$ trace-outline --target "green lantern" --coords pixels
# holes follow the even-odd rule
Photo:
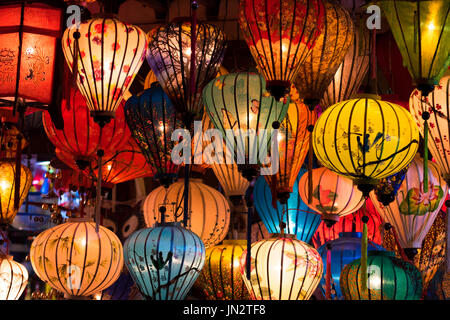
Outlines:
[[[346,265],[342,271],[340,277],[340,284],[344,296],[346,300],[420,300],[422,293],[422,279],[419,270],[412,264],[396,258],[395,253],[390,251],[371,251],[368,253],[367,266],[367,289],[363,291],[362,280],[362,276],[361,259],[358,259]]]

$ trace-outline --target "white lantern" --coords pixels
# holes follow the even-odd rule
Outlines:
[[[0,300],[17,300],[19,299],[27,284],[28,280],[28,273],[26,268],[21,264],[13,260],[13,257],[8,255],[9,256],[0,256]]]

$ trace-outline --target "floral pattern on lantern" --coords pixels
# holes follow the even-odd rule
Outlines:
[[[28,280],[28,272],[26,268],[21,264],[13,260],[13,256],[4,256],[0,255],[0,300],[18,300],[22,294],[27,284]]]

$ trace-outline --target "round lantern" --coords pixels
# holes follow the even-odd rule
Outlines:
[[[169,98],[163,90],[157,83],[153,83],[151,87],[138,96],[132,96],[127,102],[125,106],[125,116],[129,127],[135,140],[138,144],[147,161],[152,167],[156,168],[156,176],[164,185],[168,185],[176,175],[178,168],[171,160],[171,152],[176,142],[171,139],[173,132],[177,129],[182,127],[182,122],[176,118],[176,111]]]
[[[22,294],[28,282],[28,272],[26,268],[21,264],[13,260],[13,256],[8,256],[0,255],[0,300],[18,300]]]
[[[324,271],[320,283],[320,289],[323,295],[327,298],[326,281],[326,274],[328,271],[328,264],[330,261],[330,296],[326,299],[339,300],[343,300],[344,298],[341,291],[339,279],[342,271],[345,266],[357,259],[361,258],[361,252],[362,232],[342,232],[337,239],[328,242],[320,247],[318,251],[321,256],[324,266]],[[385,250],[380,246],[369,244],[368,247],[368,251],[377,250]]]
[[[306,203],[308,207],[322,215],[322,220],[330,227],[342,217],[352,213],[359,209],[364,204],[364,199],[362,194],[353,183],[350,179],[339,175],[332,171],[324,167],[312,169],[312,180],[313,190],[311,203],[308,203],[308,174],[303,175],[298,184],[299,194],[302,200]]]
[[[189,184],[189,216],[187,228],[199,236],[202,240],[206,248],[220,243],[225,237],[228,231],[230,220],[230,210],[229,205],[225,197],[218,191],[202,183],[200,179],[190,179]],[[175,222],[182,221],[184,209],[183,206],[184,186],[185,188],[184,179],[180,179],[167,188],[161,186],[152,191],[147,197],[143,206],[144,216],[147,227],[151,227],[158,222]],[[162,206],[166,211],[161,212]]]
[[[142,229],[132,234],[126,241],[124,245],[124,251],[125,263],[129,271],[143,296],[147,299],[156,300],[183,300],[186,296],[197,278],[204,265],[205,259],[205,248],[201,240],[197,235],[190,231],[181,227],[178,223],[166,223],[162,224],[158,224],[153,228]]]
[[[301,178],[308,170],[301,169],[295,182],[293,190],[290,197],[284,205],[277,201],[275,209],[273,206],[272,192],[264,177],[258,177],[253,190],[254,204],[259,216],[263,222],[269,233],[281,233],[280,224],[281,222],[285,223],[285,231],[290,234],[295,234],[298,239],[304,242],[309,243],[321,221],[319,214],[309,208],[302,200],[299,195],[298,189],[298,185]]]
[[[314,248],[303,242],[296,239],[295,235],[285,234],[275,234],[269,239],[256,242],[251,245],[251,267],[250,280],[247,279],[246,270],[246,250],[241,257],[240,262],[242,277],[253,300],[308,300],[316,289],[322,276],[323,266],[320,256]]]
[[[246,247],[246,240],[224,240],[222,244],[206,249],[205,265],[195,285],[201,288],[208,300],[249,300],[249,294],[241,276],[239,265],[239,260]]]
[[[420,273],[415,266],[409,263],[395,257],[395,253],[388,251],[369,251],[367,261],[367,290],[362,290],[362,285],[361,281],[362,277],[361,259],[358,259],[346,265],[343,270],[340,277],[340,284],[344,296],[346,300],[420,300],[422,293],[422,281]]]
[[[48,283],[53,288],[72,298],[86,297],[101,292],[115,282],[120,275],[123,265],[123,251],[121,242],[113,232],[101,225],[96,233],[96,224],[86,219],[80,218],[71,218],[69,221],[40,233],[31,244],[30,253],[30,259],[33,269],[41,280]]]
[[[115,112],[122,101],[124,92],[128,90],[144,60],[147,46],[146,34],[138,27],[124,23],[114,18],[95,18],[67,28],[63,35],[62,46],[66,61],[71,71],[76,73],[78,86],[87,103],[90,113],[94,120],[102,126],[115,116]]]
[[[373,191],[370,195],[373,203],[385,222],[389,222],[395,229],[397,233],[400,246],[404,249],[414,249],[421,248],[423,241],[445,200],[448,193],[448,187],[441,177],[440,173],[435,164],[430,161],[428,163],[428,191],[424,193],[424,166],[423,161],[418,155],[411,164],[406,174],[405,179],[399,189],[394,201],[387,206],[383,206],[377,201]],[[410,258],[414,257],[415,250],[406,250],[412,252]]]
[[[311,54],[307,56],[304,63],[300,67],[297,77],[295,79],[295,84],[306,104],[311,108],[315,107],[323,97],[323,96],[345,56],[353,40],[354,30],[354,23],[348,11],[333,1],[323,0],[325,10],[323,31],[318,37],[315,45],[311,50]]]
[[[409,112],[403,107],[387,102],[379,100],[377,96],[367,96],[340,102],[326,109],[319,118],[315,125],[313,133],[313,143],[314,151],[319,161],[325,166],[338,174],[352,178],[366,197],[374,187],[379,179],[389,176],[401,170],[411,162],[418,149],[419,133]]]
[[[239,24],[252,55],[257,64],[260,71],[268,82],[268,89],[278,100],[287,93],[291,82],[299,71],[300,67],[316,43],[316,39],[321,33],[323,28],[324,10],[322,1],[291,0],[283,1],[271,0],[267,1],[257,0],[240,0]]]
[[[185,113],[184,120],[193,120],[186,117],[200,119],[203,107],[201,99],[201,93],[204,86],[216,76],[223,58],[226,44],[225,35],[219,28],[214,25],[203,23],[197,23],[195,29],[195,57],[191,57],[192,46],[191,42],[192,36],[192,28],[190,19],[178,19],[153,31],[152,37],[149,42],[147,54],[147,61],[162,87],[169,97],[178,112]],[[193,75],[195,83],[191,81],[191,62],[195,62]]]

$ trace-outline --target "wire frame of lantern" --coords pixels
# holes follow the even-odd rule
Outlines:
[[[52,287],[71,298],[91,296],[105,289],[115,282],[120,275],[123,265],[123,251],[121,242],[113,232],[100,225],[97,233],[95,223],[87,219],[79,218],[71,218],[69,221],[40,233],[31,244],[30,253],[30,259],[33,269],[38,277]]]
[[[368,192],[376,185],[378,180],[389,176],[401,170],[411,162],[418,149],[419,134],[411,115],[405,108],[391,103],[379,100],[379,96],[371,96],[365,95],[364,97],[340,102],[326,109],[316,122],[313,133],[313,146],[315,154],[320,162],[329,169],[341,175],[351,178],[363,191],[364,195],[368,197]]]
[[[274,234],[270,239],[257,242],[252,244],[251,251],[251,269],[250,280],[247,279],[246,270],[246,250],[240,258],[240,266],[243,279],[253,300],[308,300],[318,286],[323,270],[323,266],[321,258],[316,249],[301,241],[296,239],[294,235],[284,234]]]
[[[70,70],[76,74],[78,88],[85,99],[89,109],[96,122],[103,123],[113,117],[123,98],[123,93],[127,91],[144,60],[147,46],[146,34],[138,27],[124,23],[114,18],[95,18],[67,28],[62,37],[62,45],[65,58]]]
[[[205,259],[205,248],[203,243],[199,237],[194,233],[181,227],[178,223],[166,223],[157,225],[153,228],[148,228],[139,230],[132,234],[126,241],[124,245],[124,251],[125,263],[129,271],[143,296],[147,299],[156,300],[183,300],[186,296],[199,275],[204,265]]]
[[[162,87],[169,97],[178,112],[186,113],[185,117],[193,117],[200,120],[203,107],[201,99],[202,88],[216,76],[223,59],[226,45],[225,34],[216,26],[204,23],[197,23],[195,31],[195,58],[193,59],[195,66],[194,78],[195,82],[191,83],[191,50],[192,28],[190,20],[177,19],[167,25],[160,26],[155,32],[148,44],[147,61]]]
[[[356,26],[353,35],[353,40],[342,62],[338,68],[331,81],[320,102],[320,106],[324,109],[341,101],[349,100],[359,89],[369,69],[369,33],[365,28],[357,29]]]
[[[316,45],[316,41],[323,30],[324,10],[322,1],[291,0],[283,1],[271,0],[267,1],[257,0],[240,0],[239,24],[251,53],[260,71],[264,76],[267,82],[269,92],[278,100],[287,93],[291,82],[298,73],[300,67],[310,53],[311,49]]]
[[[345,300],[420,300],[422,293],[422,281],[420,273],[415,266],[409,263],[395,257],[395,253],[388,251],[369,251],[367,261],[367,289],[363,291],[362,284],[363,275],[362,277],[363,268],[361,268],[361,259],[358,259],[346,265],[343,270],[340,277],[340,284]]]
[[[450,43],[448,40],[450,36],[450,3],[446,0],[428,1],[412,0],[395,0],[391,1],[376,1],[381,8],[386,18],[403,59],[403,63],[408,69],[417,88],[426,96],[438,82],[450,64],[450,60],[448,54],[450,50]]]
[[[206,248],[218,244],[224,239],[227,234],[230,223],[230,210],[229,205],[226,199],[221,193],[205,184],[202,183],[201,179],[190,179],[189,184],[189,215],[187,228],[199,236],[202,240]],[[151,227],[159,222],[181,222],[183,218],[184,207],[184,179],[180,179],[167,188],[161,186],[153,190],[146,198],[143,207],[144,216],[147,227]],[[165,207],[165,212],[161,213],[161,207]]]
[[[18,300],[22,294],[28,282],[28,272],[26,268],[21,264],[13,260],[13,256],[8,256],[0,255],[0,300]]]
[[[323,31],[319,36],[314,47],[311,49],[311,53],[300,67],[297,77],[295,79],[295,85],[304,101],[310,108],[315,107],[323,97],[325,92],[330,84],[345,56],[354,38],[354,24],[349,12],[333,1],[323,0],[325,10]]]
[[[298,187],[300,179],[307,171],[306,169],[301,169],[295,182],[293,191],[286,204],[282,204],[277,200],[275,209],[273,205],[272,192],[264,177],[258,177],[255,183],[253,191],[254,204],[259,216],[263,222],[269,233],[281,233],[280,224],[282,221],[286,224],[284,230],[290,234],[295,234],[298,240],[309,243],[321,221],[320,216],[317,212],[310,209],[301,199],[298,192]]]
[[[224,240],[222,244],[206,249],[206,253],[205,264],[195,286],[201,288],[207,300],[249,300],[249,293],[242,279],[239,264],[239,260],[246,247],[246,240]]]
[[[364,202],[363,194],[357,189],[352,180],[338,174],[324,167],[312,169],[312,180],[313,190],[310,204],[308,201],[308,184],[309,179],[308,174],[303,175],[299,182],[298,186],[299,194],[304,203],[311,209],[321,214],[322,218],[328,226],[332,226],[341,217],[351,214],[360,208]]]
[[[437,166],[432,162],[428,160],[428,191],[424,192],[424,167],[423,160],[417,155],[406,174],[406,176],[398,191],[394,201],[387,206],[381,205],[376,198],[374,191],[370,193],[371,200],[385,222],[389,222],[395,229],[397,233],[400,246],[404,249],[413,249],[421,248],[424,238],[431,227],[440,209],[444,203],[448,192],[448,186],[441,177]]]
[[[424,136],[424,127],[422,123],[422,114],[427,111],[430,115],[427,131],[429,136],[427,145],[446,182],[450,185],[450,146],[449,138],[450,130],[449,125],[450,103],[450,74],[446,74],[440,81],[438,86],[425,98],[417,89],[412,92],[409,102],[409,108],[411,113],[416,121],[417,125],[422,136]]]
[[[156,176],[164,185],[168,185],[175,178],[178,167],[171,159],[171,152],[176,142],[171,139],[174,131],[179,128],[182,128],[182,122],[176,118],[176,110],[166,94],[161,87],[157,83],[153,83],[151,87],[138,96],[132,96],[127,102],[124,109],[126,120],[134,138],[140,148],[148,163],[156,169]]]

